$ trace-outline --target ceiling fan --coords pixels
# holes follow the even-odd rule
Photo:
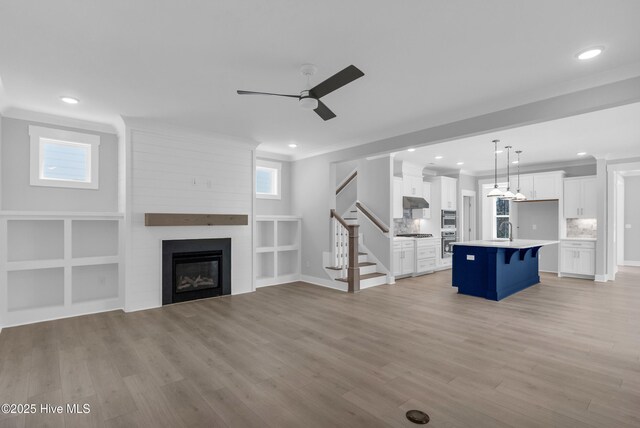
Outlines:
[[[301,107],[305,109],[314,110],[322,119],[326,121],[337,116],[319,99],[330,93],[363,76],[363,72],[353,65],[350,65],[312,88],[301,91],[299,95],[293,95],[239,90],[236,92],[240,95],[267,95],[294,98],[298,99]],[[307,77],[307,89],[310,85],[309,82],[310,78],[317,71],[317,67],[311,64],[306,64],[301,67],[301,73]]]

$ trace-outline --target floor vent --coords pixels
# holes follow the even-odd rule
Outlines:
[[[430,421],[430,417],[426,413],[419,410],[410,410],[406,412],[406,416],[408,420],[416,424],[426,424]]]

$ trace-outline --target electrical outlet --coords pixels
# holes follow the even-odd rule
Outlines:
[[[537,230],[537,225],[535,224],[532,225],[532,230]]]
[[[625,224],[625,229],[631,229],[632,227],[632,225],[630,224]]]
[[[307,261],[306,260],[305,265],[308,269],[310,267],[310,263],[311,262]]]

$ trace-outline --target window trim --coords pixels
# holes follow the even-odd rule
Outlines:
[[[256,186],[255,192],[256,198],[263,199],[274,199],[279,200],[282,198],[281,189],[281,181],[282,172],[281,174],[282,165],[281,163],[257,159],[256,161],[255,176],[254,183]],[[265,193],[258,193],[256,179],[257,181],[257,172],[258,168],[264,168],[276,170],[276,177],[275,194]]]
[[[93,134],[89,134],[59,129],[29,125],[30,145],[30,185],[35,186],[68,188],[83,189],[90,189],[95,190],[99,188],[99,156],[100,136]],[[77,145],[90,146],[89,170],[90,181],[84,182],[69,180],[42,178],[42,167],[44,161],[42,157],[42,146],[47,140],[69,145]]]

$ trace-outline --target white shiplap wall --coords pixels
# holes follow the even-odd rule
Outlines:
[[[125,310],[130,311],[161,306],[161,257],[162,239],[232,238],[232,295],[253,291],[253,201],[254,153],[255,145],[221,137],[179,136],[130,128],[127,134],[129,138],[129,158],[127,184],[130,196],[127,202],[128,235],[126,257]],[[144,227],[144,216],[145,212],[240,214],[249,214],[249,226],[194,226],[172,227]]]

